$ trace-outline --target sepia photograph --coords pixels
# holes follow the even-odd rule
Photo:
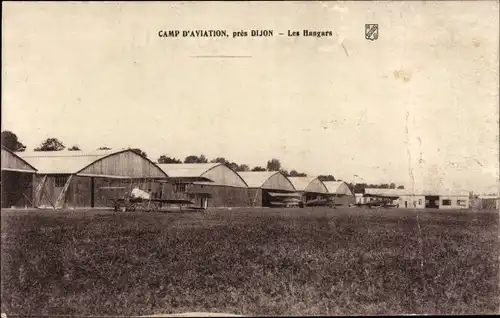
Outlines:
[[[1,170],[1,317],[133,317],[451,315],[500,315],[499,32],[499,0],[465,1],[2,1]]]

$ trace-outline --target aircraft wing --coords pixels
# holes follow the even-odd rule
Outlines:
[[[192,201],[188,200],[184,200],[178,199],[180,200],[172,199],[151,199],[151,201],[156,202],[168,204],[194,204]]]
[[[335,204],[333,200],[327,199],[316,199],[318,200],[313,200],[306,202],[305,206],[319,206],[336,205],[342,205],[340,204]]]
[[[382,198],[395,200],[399,198],[399,196],[384,195],[372,194],[366,194],[363,196],[367,197]]]
[[[272,206],[285,206],[285,203],[281,201],[272,201],[268,203]]]

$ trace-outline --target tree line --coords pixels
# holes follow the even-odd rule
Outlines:
[[[268,161],[266,167],[258,166],[251,168],[246,164],[238,164],[223,157],[218,157],[209,161],[203,154],[199,155],[188,155],[183,161],[177,158],[165,155],[161,155],[157,160],[158,163],[165,164],[196,163],[221,163],[226,165],[232,169],[239,172],[244,171],[279,171],[288,176],[307,176],[306,174],[293,169],[289,171],[283,168],[279,159],[274,158]],[[51,137],[44,140],[38,147],[34,148],[34,151],[61,151],[65,149],[72,151],[81,151],[79,145],[74,145],[68,148],[66,146],[60,139]],[[17,135],[9,131],[2,131],[1,136],[3,146],[12,151],[18,152],[26,150],[26,146],[18,139]],[[132,148],[131,150],[147,158],[147,153],[138,148]],[[106,146],[98,147],[97,150],[110,150],[112,149]]]
[[[386,189],[404,189],[404,185],[396,185],[395,183],[383,184],[373,184],[361,183],[357,183],[353,185],[352,183],[348,183],[349,188],[355,193],[365,193],[365,189],[367,188]]]
[[[226,165],[232,169],[239,172],[250,171],[278,171],[289,177],[307,177],[306,173],[297,171],[296,169],[285,169],[279,159],[275,158],[268,160],[266,166],[255,166],[251,168],[246,164],[239,164],[220,156],[209,161],[204,154],[200,155],[189,155],[183,160],[165,155],[161,155],[157,160],[158,163],[163,164],[198,163],[221,163]],[[65,149],[72,151],[81,151],[80,147],[76,145],[66,148],[65,144],[57,138],[47,138],[33,151],[61,151]],[[1,131],[1,139],[2,145],[8,149],[15,152],[21,152],[26,150],[26,146],[18,139],[17,135],[10,131]],[[382,188],[393,189],[397,187],[394,183],[388,184],[354,184],[348,183],[349,187],[357,193],[364,192],[364,188]],[[322,181],[337,181],[333,175],[321,175],[317,177]],[[131,150],[147,158],[147,153],[138,148],[132,148]],[[111,150],[108,146],[103,146],[96,149],[99,150]],[[402,186],[397,186],[398,189],[405,188]]]
[[[68,148],[67,148],[65,144],[57,138],[50,137],[46,139],[37,147],[32,150],[37,151],[61,151],[65,149],[69,151],[81,151],[79,145],[74,145]],[[1,142],[3,146],[12,151],[17,152],[22,152],[26,150],[26,146],[20,141],[15,133],[8,131],[1,131]],[[141,156],[147,157],[147,154],[139,148],[133,148],[132,150],[137,153],[143,155]],[[106,146],[98,147],[97,150],[110,150],[112,149]]]
[[[166,155],[163,155],[158,158],[158,163],[163,164],[195,163],[221,163],[226,165],[230,168],[234,170],[239,172],[252,171],[278,171],[282,173],[287,176],[307,176],[307,174],[293,169],[289,171],[284,169],[279,159],[273,158],[268,161],[266,167],[260,166],[255,166],[252,168],[246,164],[239,164],[233,161],[229,160],[224,157],[218,157],[211,160],[208,160],[205,155],[202,154],[198,156],[196,155],[190,155],[185,158],[184,161],[174,157],[170,157]]]

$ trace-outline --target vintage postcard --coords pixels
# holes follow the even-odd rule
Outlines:
[[[147,2],[2,2],[1,185],[1,317],[46,316],[211,316],[321,315],[498,314],[500,309],[499,248],[499,1],[250,1],[211,2],[191,1]]]

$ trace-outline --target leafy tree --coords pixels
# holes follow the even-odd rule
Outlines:
[[[364,193],[365,191],[365,187],[366,189],[367,185],[366,183],[356,183],[354,186],[354,191],[352,192],[357,193]]]
[[[26,146],[20,142],[17,136],[17,135],[10,131],[2,131],[1,134],[1,144],[8,149],[15,152],[20,152],[25,150]]]
[[[104,146],[102,147],[100,147],[96,150],[111,150],[111,148]]]
[[[236,171],[249,171],[250,169],[248,165],[244,164],[241,165],[239,165],[237,170],[236,168]]]
[[[187,156],[184,160],[184,163],[198,163],[199,159],[198,156],[194,155],[189,155],[191,156]]]
[[[322,175],[318,176],[318,178],[320,181],[335,181],[337,180],[333,177],[335,176],[329,175]]]
[[[239,165],[234,162],[230,162],[232,163],[227,164],[228,167],[236,171],[238,170],[239,166]]]
[[[281,163],[279,159],[273,158],[267,162],[267,170],[270,171],[280,171],[281,167]]]
[[[404,189],[406,188],[402,185],[401,185],[396,188],[398,189]]]
[[[172,158],[165,155],[161,155],[158,159],[158,163],[163,164],[178,164],[182,163],[182,161],[176,158]]]
[[[144,157],[147,157],[147,154],[145,152],[138,148],[132,148],[134,149],[130,149],[134,152]]]
[[[291,170],[289,174],[290,177],[306,177],[307,175],[306,173],[302,173],[298,172],[295,170]]]
[[[283,175],[288,177],[289,176],[289,172],[285,169],[281,169],[279,170]]]
[[[66,148],[65,146],[61,141],[56,138],[47,138],[40,146],[34,149],[34,151],[60,151],[65,149]]]
[[[208,163],[208,161],[204,155],[203,154],[199,156],[199,157],[195,155],[191,155],[186,157],[184,161],[184,163]]]
[[[238,164],[234,162],[230,162],[230,161],[223,157],[218,157],[216,158],[211,160],[210,162],[213,163],[221,163],[226,165],[232,169],[236,171],[248,171],[250,170],[249,166],[245,164],[239,165]]]
[[[227,166],[230,162],[226,159],[223,157],[217,157],[217,158],[210,161],[212,163],[218,163],[227,164]]]
[[[250,171],[266,171],[266,169],[260,166],[257,166],[251,169],[253,170]]]
[[[367,188],[382,189],[404,189],[404,186],[397,186],[396,188],[396,184],[392,183],[390,184],[365,184],[366,189]]]
[[[70,151],[81,151],[81,150],[78,145],[74,145],[70,148],[67,149]]]

